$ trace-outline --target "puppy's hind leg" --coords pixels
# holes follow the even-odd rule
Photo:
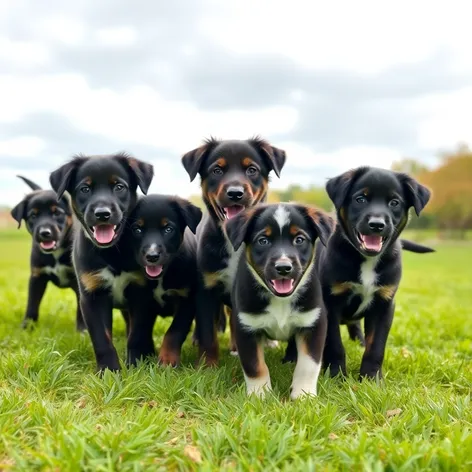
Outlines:
[[[360,345],[364,347],[365,345],[365,339],[359,321],[347,325],[347,327],[350,339],[354,341],[359,341]]]

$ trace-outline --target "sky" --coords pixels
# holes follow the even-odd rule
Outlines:
[[[466,1],[428,2],[422,0],[387,2],[356,0],[335,1],[219,0],[133,0],[81,0],[77,2],[24,0],[0,1],[0,205],[15,205],[29,189],[15,176],[20,173],[48,188],[48,174],[76,153],[97,154],[126,151],[155,165],[155,177],[149,192],[178,194],[185,197],[199,192],[199,178],[191,184],[180,162],[182,154],[199,146],[210,135],[225,139],[243,139],[259,134],[287,152],[287,162],[280,179],[272,177],[272,188],[284,188],[290,184],[323,185],[328,178],[361,164],[388,168],[401,157],[413,157],[435,166],[439,151],[455,148],[459,142],[472,143],[470,112],[472,108],[472,62],[470,54],[470,15],[472,8]]]

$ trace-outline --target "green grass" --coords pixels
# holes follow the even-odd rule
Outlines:
[[[435,255],[418,255],[405,252],[403,278],[397,301],[397,308],[384,366],[385,380],[380,386],[374,382],[356,382],[362,351],[360,347],[346,340],[350,377],[345,381],[320,377],[318,397],[294,402],[288,399],[293,366],[280,364],[282,349],[267,352],[275,394],[264,401],[246,398],[239,361],[227,355],[227,336],[222,337],[224,352],[219,369],[195,369],[196,350],[187,339],[183,353],[183,367],[175,369],[147,365],[98,378],[94,373],[94,359],[89,337],[74,332],[74,296],[71,292],[49,287],[42,305],[39,326],[33,333],[19,329],[25,309],[30,239],[23,233],[8,231],[0,235],[0,470],[110,471],[115,470],[240,470],[263,471],[365,470],[369,471],[472,470],[472,408],[470,397],[472,382],[472,324],[471,319],[472,247],[442,244]],[[124,325],[117,312],[115,319],[115,342],[122,359],[125,352]],[[158,346],[169,322],[160,320],[156,326],[155,337]]]

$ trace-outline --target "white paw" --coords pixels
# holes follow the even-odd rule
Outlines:
[[[269,377],[253,378],[246,377],[246,381],[247,393],[248,396],[253,395],[263,398],[266,394],[272,390],[270,378]]]
[[[230,355],[236,357],[239,355],[237,350],[230,350]]]
[[[302,397],[311,395],[316,397],[317,393],[317,379],[313,380],[306,379],[296,382],[294,381],[292,385],[291,390],[290,396],[292,400]]]
[[[276,340],[267,340],[266,343],[267,347],[272,348],[277,348],[279,346],[279,342]]]

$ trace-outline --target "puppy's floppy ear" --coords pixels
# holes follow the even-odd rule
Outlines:
[[[328,214],[321,210],[312,206],[297,205],[298,208],[305,217],[318,236],[321,242],[325,246],[327,246],[328,241],[335,227],[335,223],[333,219]]]
[[[42,189],[40,186],[29,179],[23,176],[19,175],[17,175],[17,177],[23,180],[33,191]]]
[[[28,201],[28,197],[26,196],[23,200],[16,205],[11,211],[11,216],[17,221],[18,225],[18,230],[21,226],[21,223],[24,218],[25,220],[26,214],[26,210]]]
[[[329,179],[326,185],[326,190],[335,207],[337,210],[342,207],[355,180],[369,170],[369,167],[359,167],[359,168],[348,171],[336,177]]]
[[[182,164],[184,168],[188,174],[191,182],[195,179],[196,175],[200,172],[204,159],[212,149],[218,145],[221,141],[215,138],[211,137],[209,139],[205,140],[203,145],[188,152],[183,155],[181,159]]]
[[[269,166],[270,169],[279,177],[286,160],[286,152],[283,150],[270,145],[267,141],[257,136],[248,140],[251,145],[258,149],[262,156]]]
[[[254,221],[255,216],[259,213],[261,207],[260,206],[256,208],[250,208],[242,211],[235,216],[225,222],[224,229],[229,240],[235,251],[237,251],[246,239],[251,222]]]
[[[71,160],[60,167],[51,173],[49,177],[50,184],[53,190],[56,192],[58,199],[62,197],[65,191],[70,191],[73,178],[77,170],[88,158],[77,156]]]
[[[406,174],[401,173],[399,176],[402,182],[409,209],[412,205],[415,210],[417,216],[419,216],[421,212],[429,201],[431,196],[430,190],[426,187],[422,185],[413,178]]]
[[[131,171],[133,174],[140,189],[141,189],[142,193],[146,195],[153,179],[154,173],[153,165],[142,161],[133,157],[127,157],[127,162]]]
[[[172,203],[177,210],[181,216],[186,226],[188,226],[194,235],[195,235],[197,227],[201,220],[203,215],[201,209],[187,200],[183,199],[179,197],[175,197]]]

